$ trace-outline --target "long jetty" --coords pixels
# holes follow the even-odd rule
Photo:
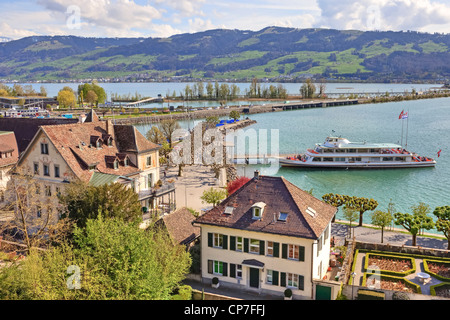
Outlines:
[[[354,105],[359,103],[359,99],[344,99],[340,100],[334,99],[326,100],[315,101],[313,100],[305,102],[303,101],[296,102],[276,103],[261,105],[237,107],[239,106],[228,107],[229,109],[224,108],[208,110],[200,110],[165,114],[116,119],[111,119],[118,124],[150,124],[157,123],[165,119],[186,120],[204,119],[213,116],[221,117],[228,116],[232,110],[236,110],[245,116],[246,115],[271,112],[294,110],[313,108],[321,108],[350,105]]]

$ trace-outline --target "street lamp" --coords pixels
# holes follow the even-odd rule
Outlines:
[[[351,273],[352,279],[352,300],[354,300],[354,289],[355,283],[354,283],[356,275],[356,273],[354,272]]]

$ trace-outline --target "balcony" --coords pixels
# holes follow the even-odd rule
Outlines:
[[[175,183],[166,183],[159,187],[155,187],[145,190],[139,192],[139,199],[141,203],[143,212],[143,221],[153,218],[151,217],[161,217],[166,214],[168,214],[176,210],[175,191]]]
[[[138,196],[139,194],[139,201],[144,200],[150,198],[160,197],[165,195],[169,193],[175,192],[175,183],[166,183],[159,187],[156,187],[156,186],[146,190],[139,191]]]

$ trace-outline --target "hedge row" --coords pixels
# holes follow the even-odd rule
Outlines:
[[[414,258],[406,257],[395,255],[387,254],[371,253],[367,253],[366,256],[364,268],[368,273],[373,272],[371,273],[379,271],[382,274],[403,277],[416,272],[416,267],[415,260]],[[379,256],[384,258],[393,259],[397,259],[408,260],[411,262],[412,268],[407,270],[408,271],[401,272],[388,270],[376,269],[370,269],[368,265],[370,256]]]
[[[428,265],[429,262],[450,265],[450,263],[445,261],[428,259],[423,259],[423,263],[425,272],[433,276],[434,277],[443,281],[450,282],[450,278],[444,277],[433,272],[429,270]]]
[[[414,283],[410,281],[403,277],[394,276],[382,274],[377,274],[380,278],[382,280],[398,280],[402,282],[406,285],[413,288],[417,294],[418,293],[421,294],[421,289],[420,285]],[[368,272],[364,273],[362,286],[366,286],[367,277],[374,275],[373,273],[366,273]]]

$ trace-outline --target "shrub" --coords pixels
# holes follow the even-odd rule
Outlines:
[[[385,298],[385,293],[383,292],[374,291],[361,289],[359,290],[358,291],[357,300],[384,300]]]
[[[409,295],[403,292],[394,292],[392,296],[392,300],[410,300]]]
[[[292,290],[288,288],[288,290],[287,288],[284,292],[284,296],[288,298],[290,298],[292,295]]]
[[[213,277],[212,280],[212,284],[214,284],[215,285],[219,283],[219,279],[217,277]]]

